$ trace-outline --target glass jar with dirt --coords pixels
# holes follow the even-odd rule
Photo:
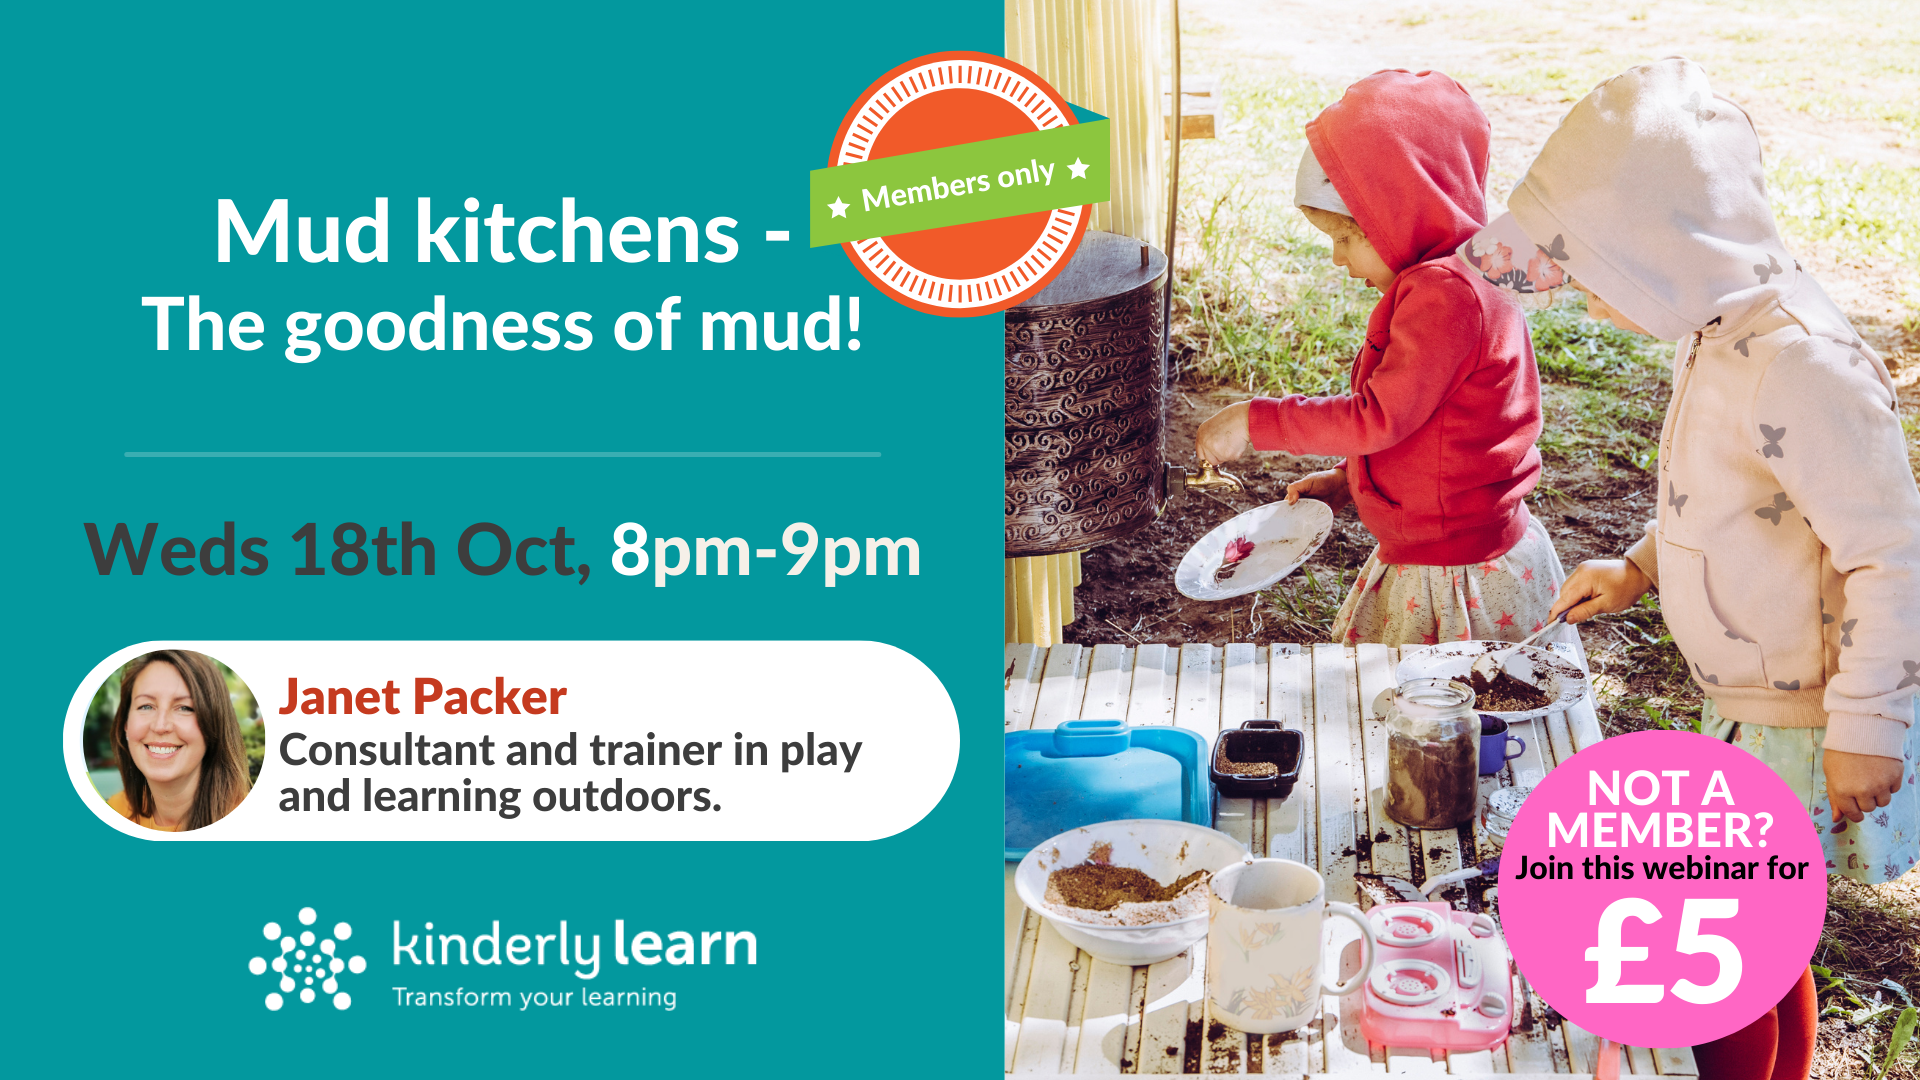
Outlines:
[[[1473,819],[1476,811],[1480,723],[1471,691],[1445,679],[1424,679],[1407,681],[1390,695],[1386,711],[1388,733],[1388,772],[1386,814],[1401,824],[1424,829],[1451,828]]]

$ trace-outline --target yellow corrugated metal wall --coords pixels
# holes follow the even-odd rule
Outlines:
[[[1112,201],[1095,207],[1088,227],[1117,233],[1158,245],[1164,241],[1165,145],[1160,64],[1163,14],[1154,0],[1006,0],[1005,56],[1032,69],[1072,102],[1112,120]],[[1050,645],[1060,642],[1062,628],[1075,618],[1072,589],[1082,581],[1079,553],[1007,560],[1005,569],[1006,641]]]
[[[1163,90],[1160,66],[1164,14],[1153,0],[1006,0],[1006,56],[1038,73],[1073,103],[1111,118],[1113,139],[1112,202],[1096,206],[1089,227],[1125,235],[1157,245],[1164,242],[1165,141],[1161,105]]]

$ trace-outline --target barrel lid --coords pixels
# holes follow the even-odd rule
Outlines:
[[[1165,255],[1153,246],[1119,234],[1089,230],[1066,268],[1038,295],[1009,310],[1014,313],[1034,308],[1080,303],[1114,297],[1159,279],[1166,269]],[[1144,246],[1147,250],[1147,265],[1141,266],[1140,250]]]

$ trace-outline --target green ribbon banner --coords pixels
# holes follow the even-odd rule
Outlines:
[[[1110,123],[1105,118],[1072,125],[814,170],[810,173],[810,247],[824,246],[1108,201],[1110,197]]]

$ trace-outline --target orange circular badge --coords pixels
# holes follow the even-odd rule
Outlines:
[[[829,164],[837,166],[1078,124],[1072,106],[1035,73],[1005,58],[977,52],[942,52],[911,60],[877,79],[851,108],[836,134]],[[975,316],[1001,311],[1036,295],[1065,267],[1085,232],[1091,205],[1081,205],[844,243],[842,247],[857,268],[879,291],[916,310],[944,316]]]

